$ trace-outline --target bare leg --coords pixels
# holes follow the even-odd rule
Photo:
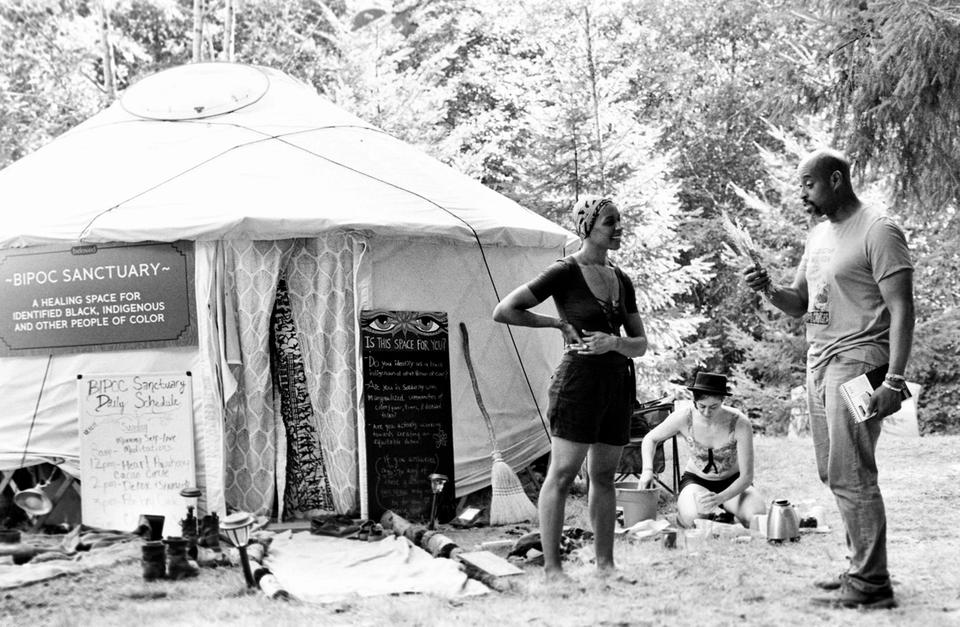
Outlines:
[[[752,520],[755,515],[761,515],[766,513],[766,504],[762,495],[755,487],[751,486],[746,489],[743,493],[723,503],[724,509],[733,514],[742,525],[749,528]]]
[[[569,441],[554,436],[552,443],[550,460],[547,475],[541,487],[538,502],[541,541],[544,554],[545,573],[548,579],[561,578],[562,568],[560,550],[560,539],[565,516],[565,502],[571,486],[581,466],[590,445]]]
[[[623,447],[597,443],[590,446],[588,457],[588,472],[590,479],[588,498],[589,515],[595,538],[596,567],[601,570],[614,570],[613,544],[616,521],[616,498],[614,484],[614,478]]]
[[[699,509],[699,500],[701,495],[709,493],[706,487],[690,483],[680,493],[677,499],[677,519],[680,526],[689,528],[694,526],[694,520],[701,517]]]

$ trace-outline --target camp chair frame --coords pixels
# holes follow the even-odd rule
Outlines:
[[[629,476],[639,476],[642,470],[641,442],[644,436],[674,411],[675,403],[671,396],[636,404],[631,416],[631,426],[630,441],[624,448],[617,470],[616,480],[621,481]],[[655,482],[675,497],[679,491],[680,475],[677,438],[676,434],[669,438],[672,447],[671,484],[665,483],[661,477],[666,468],[665,457],[663,448],[666,440],[658,443],[655,452],[653,465]]]

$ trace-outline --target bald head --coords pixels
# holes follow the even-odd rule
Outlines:
[[[839,187],[852,190],[850,162],[844,154],[836,150],[828,148],[822,148],[809,153],[803,160],[798,168],[801,178],[804,174],[830,181],[834,172],[839,173],[840,183]]]
[[[842,220],[858,208],[860,203],[853,189],[850,175],[851,169],[849,160],[841,152],[828,148],[814,150],[804,158],[798,167],[798,174],[801,184],[801,197],[808,212],[814,215],[827,217],[835,221]]]

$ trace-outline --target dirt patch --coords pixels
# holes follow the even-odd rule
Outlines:
[[[181,582],[143,582],[137,560],[0,592],[0,624],[87,625],[396,625],[769,625],[773,624],[872,625],[960,625],[960,532],[953,521],[959,508],[960,435],[917,439],[881,438],[878,454],[882,488],[888,511],[889,560],[900,608],[869,613],[817,608],[808,600],[817,593],[812,580],[843,571],[845,556],[844,538],[830,493],[817,480],[810,441],[760,437],[757,442],[757,483],[768,499],[784,497],[804,508],[818,504],[826,507],[829,534],[804,534],[797,544],[772,545],[758,539],[744,544],[716,539],[695,549],[669,550],[654,542],[617,542],[616,555],[623,579],[597,579],[592,564],[570,561],[567,567],[575,582],[567,586],[546,586],[539,567],[523,566],[525,574],[514,577],[510,591],[451,601],[423,595],[357,598],[319,606],[273,602],[257,592],[247,593],[238,568],[203,569],[198,578]],[[461,547],[470,548],[489,540],[512,538],[529,527],[514,525],[509,527],[445,531]],[[570,498],[568,524],[586,529],[583,496]],[[668,502],[660,511],[667,514],[673,507]]]

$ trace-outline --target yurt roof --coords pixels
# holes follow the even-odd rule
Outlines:
[[[312,236],[335,229],[359,230],[383,236],[436,237],[493,246],[556,247],[571,243],[571,233],[413,147],[352,115],[284,73],[263,67],[223,63],[204,63],[175,67],[145,78],[126,90],[117,102],[40,149],[0,171],[0,201],[5,210],[0,226],[0,248],[48,244],[233,239],[281,239]]]

